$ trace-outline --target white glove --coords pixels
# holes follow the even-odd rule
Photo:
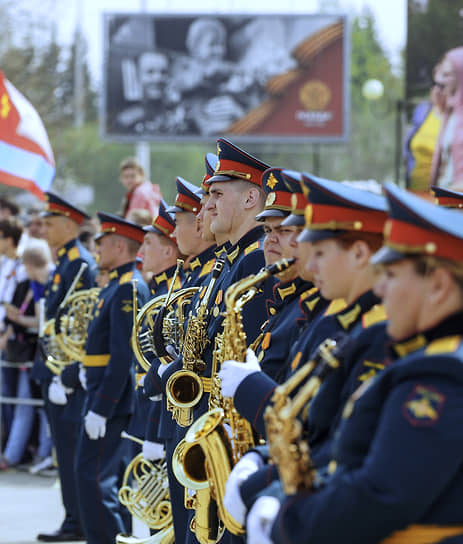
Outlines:
[[[164,364],[160,364],[158,367],[157,372],[159,377],[162,378],[162,377],[164,373],[170,366],[174,361],[170,362],[172,363]]]
[[[80,383],[84,390],[87,390],[87,382],[86,371],[83,365],[80,365],[78,375]]]
[[[149,461],[157,461],[165,457],[165,452],[164,447],[162,444],[146,440],[144,440],[142,448],[142,454],[145,459]]]
[[[176,346],[170,344],[166,346],[166,350],[169,355],[172,359],[177,359],[179,356],[179,354],[176,349]]]
[[[264,496],[257,499],[250,511],[246,521],[247,539],[247,544],[272,544],[271,535],[272,527],[280,508],[280,502],[274,497]]]
[[[263,465],[263,461],[260,455],[255,452],[249,452],[243,456],[233,468],[226,483],[225,492],[223,502],[226,509],[235,521],[244,526],[247,509],[241,498],[240,489],[241,484],[253,473],[257,471]]]
[[[221,392],[224,397],[234,397],[235,393],[239,386],[246,377],[256,372],[261,371],[261,367],[253,350],[248,348],[246,356],[246,363],[237,362],[232,360],[224,361],[218,374],[221,381]]]
[[[85,430],[88,436],[91,440],[95,440],[99,438],[104,438],[106,431],[106,418],[90,410],[85,417],[84,422]]]
[[[143,388],[146,375],[146,373],[140,376],[137,382],[138,387]]]
[[[67,388],[63,385],[59,376],[54,376],[49,386],[48,391],[48,397],[51,402],[58,405],[65,405],[67,402],[67,398],[66,393],[72,393],[73,389]]]

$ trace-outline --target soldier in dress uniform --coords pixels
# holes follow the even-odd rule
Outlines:
[[[136,255],[143,241],[144,231],[140,226],[110,214],[98,213],[101,224],[101,232],[98,237],[98,252],[101,266],[110,270],[108,284],[101,291],[94,307],[93,318],[89,325],[83,365],[85,370],[87,393],[84,409],[85,416],[78,443],[76,472],[79,500],[87,544],[113,544],[117,533],[128,533],[130,520],[128,512],[119,502],[117,495],[125,468],[129,460],[129,444],[120,437],[121,431],[126,429],[133,411],[134,395],[134,382],[132,370],[133,353],[130,346],[130,340],[133,324],[133,290],[135,287],[138,306],[143,305],[149,298],[149,290],[136,266]],[[133,286],[132,280],[137,280],[136,287]]]
[[[379,300],[372,290],[375,277],[374,267],[369,263],[369,258],[382,244],[382,230],[386,217],[386,202],[382,197],[335,182],[303,174],[302,181],[308,203],[305,213],[306,228],[299,237],[299,257],[314,276],[314,281],[324,298],[334,301],[345,300],[342,311],[329,312],[330,306],[312,326],[304,331],[288,370],[293,373],[305,363],[313,358],[316,350],[321,343],[329,338],[333,339],[340,334],[354,338],[368,325],[385,320],[385,315],[379,305]],[[255,372],[243,380],[235,394],[235,406],[264,436],[266,432],[263,419],[264,410],[270,403],[277,383],[262,373]],[[229,480],[230,493],[236,498],[230,505],[236,515],[243,517],[243,503],[249,507],[259,486],[268,484],[270,472],[274,478],[276,473],[253,455],[254,462],[254,474],[244,482],[242,466],[249,464],[250,459],[243,458],[237,465]],[[330,389],[332,395],[325,395],[315,418],[310,409],[312,441],[324,442],[335,414],[339,396]],[[336,385],[334,392],[342,388],[342,379],[333,374]],[[238,486],[239,493],[232,492]],[[240,497],[243,502],[238,509]]]
[[[463,490],[462,451],[463,439],[460,430],[463,419],[463,216],[456,211],[440,208],[392,185],[387,185],[386,192],[389,204],[389,218],[385,227],[385,245],[373,258],[374,263],[383,267],[383,272],[375,287],[381,296],[388,315],[387,331],[395,343],[391,347],[396,360],[374,378],[356,390],[344,408],[342,421],[337,432],[329,475],[313,489],[301,490],[294,495],[285,496],[275,488],[272,496],[268,491],[256,501],[247,519],[248,543],[279,542],[338,544],[340,536],[345,543],[377,544],[422,542],[458,544],[463,538],[463,514],[460,507]]]
[[[167,294],[173,280],[174,282],[173,290],[179,289],[184,282],[185,276],[181,268],[174,280],[177,267],[177,260],[181,255],[174,233],[175,225],[174,216],[167,211],[168,206],[165,201],[161,201],[158,215],[154,217],[151,225],[143,227],[144,233],[144,240],[140,252],[143,264],[142,272],[150,272],[152,276],[148,284],[152,298]],[[142,449],[145,459],[153,461],[164,457],[164,447],[156,440],[160,417],[161,406],[160,399],[151,402],[143,392],[143,388],[146,372],[135,358],[135,410],[130,422],[128,433],[144,440]],[[133,442],[133,455],[139,454],[139,446]],[[154,351],[151,355],[155,359]]]
[[[215,261],[215,251],[216,244],[208,240],[202,239],[202,232],[198,223],[197,217],[201,210],[201,198],[197,193],[199,188],[181,177],[176,178],[177,193],[175,201],[173,206],[169,207],[167,211],[175,215],[175,235],[178,241],[180,250],[187,258],[185,265],[187,275],[185,286],[196,285],[198,277],[202,277],[210,272]]]
[[[79,383],[78,374],[79,368],[77,363],[65,368],[60,377],[56,376],[46,367],[44,359],[38,356],[35,361],[31,376],[40,383],[43,398],[57,457],[62,501],[65,512],[65,519],[57,531],[50,533],[40,533],[37,540],[49,542],[70,541],[84,539],[79,510],[74,469],[76,447],[82,416],[82,408],[85,394]],[[96,265],[92,256],[78,240],[79,227],[85,219],[91,219],[88,215],[54,193],[46,192],[46,207],[42,215],[45,221],[48,243],[57,253],[56,268],[46,287],[45,294],[45,320],[54,318],[60,305],[83,264],[87,265],[75,289],[87,289],[93,287]]]
[[[209,299],[207,333],[210,342],[203,353],[204,371],[200,374],[204,385],[205,393],[194,409],[194,419],[208,410],[208,394],[210,388],[215,335],[221,331],[222,326],[224,303],[223,297],[227,287],[240,279],[260,270],[265,263],[262,247],[263,230],[255,220],[255,216],[263,209],[265,201],[265,193],[262,189],[262,174],[269,166],[222,138],[218,142],[218,160],[215,166],[214,175],[207,180],[211,191],[204,209],[211,219],[211,230],[214,234],[218,245],[226,249],[226,262]],[[258,336],[260,324],[266,319],[265,301],[267,293],[257,295],[250,303],[246,304],[243,320],[249,344]],[[172,374],[183,367],[182,357],[167,367],[160,367],[161,375],[160,391],[166,391],[166,384]],[[178,441],[184,436],[185,428],[179,427]],[[188,531],[187,539],[195,540],[192,533]],[[176,537],[180,541],[185,538],[184,534]],[[205,280],[204,285],[210,281],[209,277]],[[193,302],[192,307],[198,307]]]

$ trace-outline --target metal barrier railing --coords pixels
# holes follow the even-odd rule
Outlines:
[[[3,404],[26,405],[30,405],[39,407],[43,407],[44,403],[43,399],[20,398],[12,397],[6,397],[2,396],[1,392],[3,391],[3,375],[2,368],[14,368],[25,367],[29,369],[33,366],[33,362],[29,362],[21,363],[6,361],[0,359],[0,436],[2,436],[2,431],[3,419],[2,408]]]

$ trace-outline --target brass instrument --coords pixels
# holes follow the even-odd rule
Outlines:
[[[144,370],[148,371],[151,365],[151,360],[153,356],[160,358],[162,364],[173,361],[165,346],[173,346],[176,350],[180,349],[183,343],[183,325],[185,321],[186,307],[190,304],[192,296],[198,291],[197,286],[178,290],[173,294],[175,281],[184,260],[177,259],[177,268],[172,280],[168,293],[154,298],[147,303],[138,311],[136,280],[132,280],[133,292],[133,309],[134,315],[131,341],[132,349],[139,363]]]
[[[223,504],[226,482],[233,467],[239,460],[254,444],[253,430],[249,422],[240,416],[234,407],[232,398],[221,397],[218,363],[231,359],[244,362],[246,357],[246,336],[242,323],[242,308],[258,291],[261,284],[270,276],[281,272],[293,264],[294,260],[282,259],[276,263],[262,269],[259,273],[251,275],[228,287],[225,296],[226,313],[222,335],[217,345],[218,352],[214,363],[211,392],[209,402],[209,411],[194,422],[184,438],[190,449],[198,446],[202,449],[207,477],[211,490],[211,494],[217,504],[218,514],[227,529],[236,536],[244,533],[244,527],[235,521],[225,508]],[[185,473],[189,467],[188,455],[183,460]]]
[[[300,491],[310,489],[313,485],[315,474],[315,468],[311,460],[308,442],[303,435],[303,424],[299,417],[304,409],[317,393],[323,381],[329,373],[340,367],[340,362],[338,355],[344,347],[346,342],[346,335],[341,338],[326,339],[318,348],[315,357],[303,366],[284,383],[276,388],[272,398],[272,405],[267,407],[264,416],[270,455],[272,462],[278,466],[279,473],[285,494],[292,495]],[[290,396],[298,387],[299,389],[292,399]],[[306,383],[302,384],[311,373]]]
[[[55,374],[59,375],[64,367],[80,359],[73,356],[75,352],[65,350],[66,339],[61,337],[60,321],[68,309],[67,303],[73,300],[74,293],[82,275],[88,266],[84,261],[64,297],[58,309],[55,317],[45,321],[45,315],[44,298],[40,303],[39,330],[39,342],[45,357],[45,365]],[[85,319],[78,315],[73,315],[72,323],[75,321],[76,333],[82,345],[82,353],[78,353],[83,356],[83,347],[85,343],[86,331],[90,315],[86,315]],[[88,295],[90,290],[83,291]],[[90,297],[93,309],[93,302],[92,297]]]
[[[89,323],[93,316],[93,309],[101,289],[96,287],[91,289],[81,290],[76,292],[69,296],[63,307],[61,305],[56,316],[54,325],[57,343],[66,356],[70,358],[74,361],[82,361],[85,355],[85,344],[87,337],[87,331]]]
[[[199,445],[191,445],[182,440],[175,448],[172,459],[172,467],[175,477],[185,488],[184,504],[186,509],[195,509],[195,514],[190,524],[190,530],[195,533],[196,539],[202,544],[214,544],[219,541],[225,529],[218,517],[217,504],[211,496],[207,474],[205,468],[205,461],[202,449]]]
[[[123,484],[118,493],[120,502],[126,507],[132,515],[142,521],[149,527],[161,531],[146,539],[139,539],[135,537],[122,534],[117,535],[116,544],[170,544],[174,542],[172,514],[169,493],[167,474],[167,466],[165,460],[153,463],[143,458],[141,453],[132,459],[125,471],[123,479]],[[121,437],[143,444],[142,440],[123,431]],[[132,487],[134,482],[136,486]]]
[[[180,426],[185,427],[190,425],[192,421],[192,409],[200,400],[204,390],[203,381],[197,373],[205,369],[205,364],[201,359],[202,354],[210,341],[207,335],[208,302],[214,286],[223,268],[226,256],[224,252],[216,261],[212,270],[210,280],[203,298],[195,315],[190,311],[187,329],[184,340],[182,352],[183,358],[183,368],[170,376],[166,385],[167,409],[172,412],[172,416]]]

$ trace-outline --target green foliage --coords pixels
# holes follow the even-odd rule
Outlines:
[[[449,49],[462,45],[463,21],[461,11],[463,7],[461,0],[429,0],[424,8],[422,3],[415,0],[408,0],[408,35],[406,68],[407,76],[407,98],[420,93],[429,91],[433,67]]]

